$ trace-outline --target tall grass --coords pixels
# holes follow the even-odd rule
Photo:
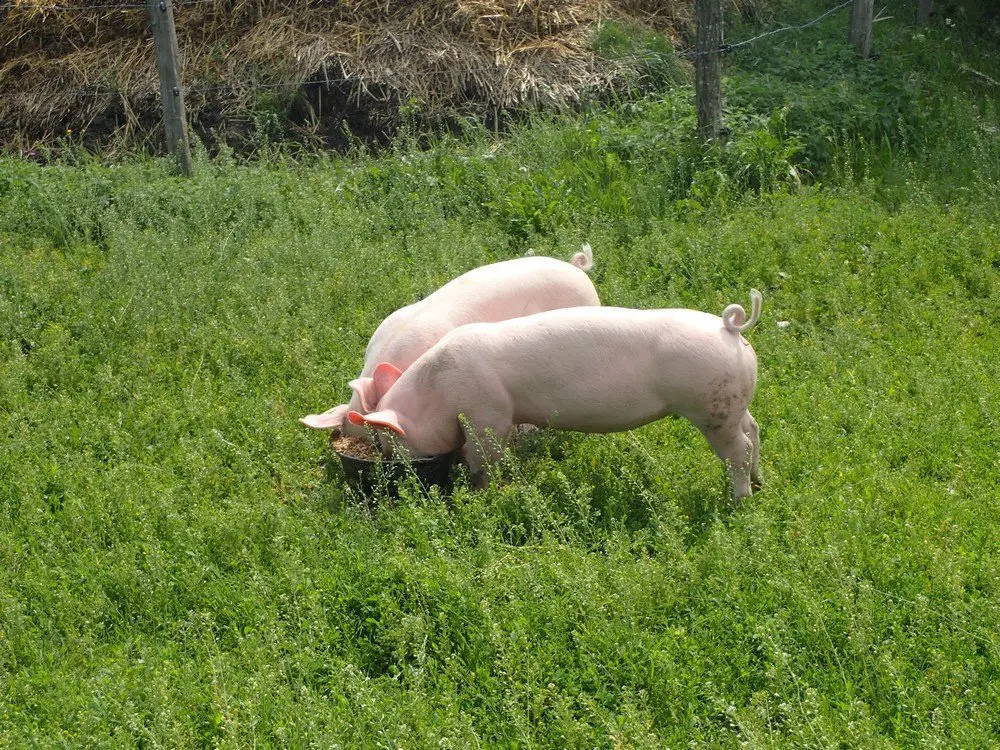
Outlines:
[[[692,306],[716,311],[761,285],[767,318],[752,339],[762,358],[755,411],[763,427],[765,490],[735,514],[727,510],[724,479],[707,445],[685,422],[666,421],[623,436],[539,436],[512,455],[505,483],[478,496],[461,486],[449,502],[411,492],[372,517],[344,496],[321,438],[300,428],[295,417],[340,399],[358,367],[366,338],[384,314],[466,268],[517,252],[504,218],[450,217],[415,193],[408,220],[336,197],[341,173],[323,169],[211,171],[185,183],[145,167],[62,171],[23,167],[22,179],[65,199],[45,218],[24,216],[4,224],[1,407],[6,451],[0,457],[0,527],[5,743],[112,745],[493,744],[592,745],[761,742],[989,744],[996,731],[996,439],[997,294],[996,205],[972,200],[948,207],[916,190],[891,211],[874,198],[876,188],[770,197],[730,211],[655,220],[594,220],[586,235],[597,251],[597,285],[608,304]],[[583,234],[534,235],[535,251],[566,256]],[[76,190],[104,195],[97,225],[71,200]]]

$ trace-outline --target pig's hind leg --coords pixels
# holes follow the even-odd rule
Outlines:
[[[736,419],[732,419],[721,425],[699,426],[715,452],[725,465],[729,477],[731,490],[735,502],[751,495],[751,473],[754,451],[754,440],[743,431],[743,416]]]
[[[762,480],[759,467],[759,430],[758,423],[748,410],[744,415],[742,421],[741,426],[744,433],[750,440],[752,445],[752,451],[750,471],[750,478],[752,489],[759,489],[762,485]]]

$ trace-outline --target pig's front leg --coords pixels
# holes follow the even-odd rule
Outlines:
[[[479,490],[485,489],[489,483],[489,466],[498,462],[502,458],[504,446],[513,426],[510,420],[495,419],[488,423],[477,421],[463,420],[462,427],[465,438],[465,453],[474,489]]]

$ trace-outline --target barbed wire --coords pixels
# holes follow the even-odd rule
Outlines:
[[[677,57],[696,58],[702,56],[716,54],[726,54],[736,49],[750,44],[767,37],[784,32],[804,29],[814,25],[831,14],[853,3],[856,0],[846,0],[839,5],[828,10],[819,16],[805,23],[801,24],[780,27],[760,34],[754,37],[730,44],[725,44],[715,49],[700,51],[690,49],[674,53]]]
[[[1000,86],[1000,81],[997,80],[986,74],[963,63],[959,66],[962,70],[971,74],[993,86]]]
[[[808,22],[803,24],[781,27],[758,35],[754,37],[729,45],[724,45],[722,51],[727,51],[748,45],[759,40],[772,35],[788,31],[805,29],[815,24],[835,12],[849,5],[853,4],[854,0],[846,0],[839,5],[827,11],[819,16]]]

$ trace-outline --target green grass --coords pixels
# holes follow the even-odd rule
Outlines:
[[[855,130],[846,111],[827,158],[817,160],[792,110],[734,104],[730,145],[706,154],[690,139],[691,109],[685,91],[518,129],[500,142],[477,131],[418,150],[405,140],[385,154],[234,165],[202,159],[193,180],[176,179],[162,162],[0,164],[0,695],[0,747],[679,747],[986,747],[1000,742],[1000,389],[1000,208],[996,196],[1000,150],[988,130],[997,114],[968,93],[937,90],[914,100],[922,111],[910,135]],[[761,425],[765,488],[736,511],[729,508],[722,469],[698,432],[678,419],[615,435],[540,434],[525,441],[505,463],[504,481],[477,495],[460,482],[450,499],[409,490],[373,514],[346,495],[322,436],[300,427],[297,417],[343,400],[371,333],[384,315],[476,265],[532,251],[566,258],[585,240],[596,250],[595,283],[607,304],[694,307],[717,313],[755,286],[764,292],[764,319],[750,336],[761,362],[754,412]]]

